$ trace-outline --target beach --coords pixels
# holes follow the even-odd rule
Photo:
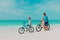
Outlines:
[[[26,32],[23,34],[19,34],[18,32],[18,28],[21,26],[9,27],[0,27],[0,40],[60,40],[60,25],[58,24],[56,25],[50,25],[50,27],[51,27],[49,31],[44,31],[43,29],[39,32],[34,31],[33,33]]]

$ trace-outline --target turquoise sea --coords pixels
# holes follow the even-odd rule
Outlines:
[[[28,24],[28,20],[0,20],[0,27],[3,26],[18,26]],[[49,24],[60,24],[60,20],[49,20]],[[32,25],[36,25],[40,23],[40,21],[38,20],[32,20]]]

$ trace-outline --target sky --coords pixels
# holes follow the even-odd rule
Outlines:
[[[39,20],[43,17],[43,13],[46,12],[47,16],[48,16],[49,20],[60,20],[60,0],[0,0],[0,20],[27,20],[29,16],[30,17],[31,17],[32,20]]]

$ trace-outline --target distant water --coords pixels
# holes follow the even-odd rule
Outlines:
[[[18,26],[28,24],[28,20],[0,20],[0,27],[3,26]],[[60,24],[60,20],[49,20],[49,24]],[[36,25],[40,23],[40,21],[38,20],[32,20],[32,25]]]

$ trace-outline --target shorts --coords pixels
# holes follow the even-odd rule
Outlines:
[[[28,25],[30,29],[31,27],[32,26],[28,24],[27,27]]]
[[[47,26],[48,26],[48,22],[44,22],[44,25]]]

